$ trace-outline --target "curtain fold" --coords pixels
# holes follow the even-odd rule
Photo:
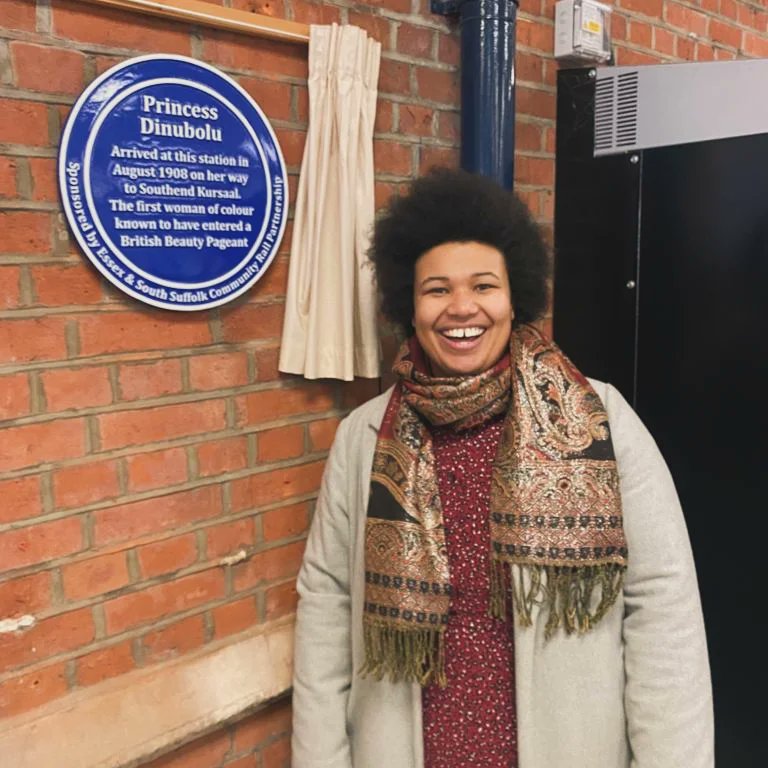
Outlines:
[[[327,378],[350,380],[355,376],[374,378],[380,376],[380,356],[373,271],[366,257],[374,213],[373,135],[381,46],[358,27],[333,25],[327,26],[311,25],[309,49],[309,127],[301,169],[295,212],[279,369],[283,372],[301,374],[308,379]]]

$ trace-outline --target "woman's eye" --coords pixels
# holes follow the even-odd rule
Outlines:
[[[447,288],[440,286],[433,286],[435,287],[428,288],[425,292],[426,294],[437,295],[442,295],[447,293]]]
[[[481,292],[485,292],[494,289],[496,286],[492,284],[479,284],[475,286],[475,289]]]

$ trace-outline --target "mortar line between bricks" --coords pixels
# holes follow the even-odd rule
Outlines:
[[[557,60],[553,58],[553,53],[521,43],[516,44],[516,51],[531,56],[536,56],[547,62],[557,65],[560,63]],[[613,40],[612,44],[616,42]]]
[[[515,188],[522,192],[531,192],[535,191],[552,192],[551,187],[544,185],[526,184],[520,183],[516,183]]]
[[[202,617],[204,630],[203,641],[203,647],[214,640],[214,627],[215,623],[213,618],[210,609],[204,612]],[[231,750],[231,742],[229,751]]]
[[[55,509],[52,480],[52,474],[48,471],[39,474],[41,507],[42,513],[41,517],[55,513]]]
[[[450,64],[438,61],[430,61],[428,66],[423,66],[423,60],[413,60],[413,57],[409,57],[394,51],[382,52],[381,61],[390,61],[418,66],[428,70],[447,73],[460,73],[460,65],[456,64]],[[385,95],[390,92],[379,91],[378,95]]]
[[[407,181],[411,177],[403,175],[396,175],[392,174],[381,178],[379,181],[387,183],[399,183]],[[419,145],[414,145],[417,147]]]
[[[642,53],[651,56],[658,60],[654,64],[659,64],[675,62],[679,61],[676,57],[662,53],[656,50],[642,47],[635,44],[630,44],[616,43],[614,47],[618,49]],[[711,43],[707,43],[708,45],[712,45]],[[718,47],[713,45],[714,48]]]
[[[555,160],[555,153],[549,152],[542,150],[518,150],[514,153],[516,157],[525,157]],[[542,185],[533,185],[537,187]],[[549,189],[552,187],[547,187],[545,188]]]
[[[197,28],[190,31],[190,55],[194,58],[201,60],[205,60],[204,45],[204,30],[198,26]],[[225,7],[228,3],[224,3]]]
[[[458,113],[460,111],[453,103],[436,101],[419,96],[419,100],[417,106],[422,106],[440,112]],[[400,103],[404,103],[410,105],[414,105],[413,101],[402,102],[396,94],[391,94],[387,94],[387,100]]]
[[[444,148],[459,148],[458,142],[448,139],[443,139],[435,137],[421,137],[405,135],[394,132],[381,132],[374,134],[374,140],[385,140],[395,142],[403,145],[410,144],[421,146]],[[378,172],[374,181],[386,181],[387,174],[382,172]]]
[[[140,565],[136,549],[134,548],[123,551],[126,568],[128,576],[128,586],[138,584],[142,581]],[[80,563],[87,562],[87,557],[80,560],[72,561]],[[110,554],[120,554],[120,551]]]
[[[3,212],[14,211],[14,212],[21,211],[59,213],[60,210],[58,204],[54,202],[43,202],[21,199],[16,200],[12,199],[3,199]]]
[[[257,543],[264,543],[264,532],[263,527],[264,512],[261,512],[253,516],[254,532],[254,541]],[[307,533],[311,524],[312,516],[312,511],[314,508],[317,497],[315,493],[313,496],[300,503],[307,503]],[[280,509],[280,507],[276,507],[275,509]],[[275,510],[266,510],[270,512]]]
[[[677,63],[696,63],[694,62],[680,62],[679,57],[666,53],[662,52],[657,49],[643,46],[637,43],[621,41],[614,43],[615,47],[640,52],[662,58],[667,61],[671,61]],[[716,50],[724,50],[737,53],[741,52],[741,48],[713,41],[711,39],[698,37],[694,40],[693,38],[686,38],[695,43],[703,43],[711,47]]]
[[[17,157],[28,158],[32,157],[37,158],[56,158],[58,153],[58,149],[49,147],[32,146],[13,143],[4,143],[0,142],[0,153],[11,156]]]
[[[426,16],[419,14],[398,12],[393,10],[385,9],[387,14],[373,12],[369,14],[365,12],[369,9],[369,6],[347,8],[350,10],[361,15],[367,15],[387,21],[397,23],[405,23],[412,27],[440,32],[449,35],[455,33],[449,22],[441,20],[441,17]],[[379,9],[371,9],[375,11]]]
[[[0,31],[0,40],[4,40],[11,42],[18,41],[27,43],[44,44],[40,41],[50,41],[50,35],[44,32],[40,33],[34,30],[11,29],[3,28]]]
[[[66,599],[64,593],[63,582],[59,568],[54,568],[43,573],[49,573],[52,604],[52,607],[56,608],[60,608],[66,605]]]
[[[394,50],[382,51],[382,60],[386,60],[420,66],[429,69],[434,69],[440,71],[459,71],[460,66],[456,64],[448,64],[435,59],[417,57]]]
[[[263,623],[266,619],[266,597],[263,590],[256,594],[255,598],[256,606],[256,613],[259,621]]]
[[[543,118],[535,115],[523,114],[519,114],[518,122],[528,124],[533,124],[538,125],[543,128],[546,127],[556,127],[556,120],[552,118]]]
[[[37,103],[44,103],[49,105],[66,106],[71,106],[78,97],[70,94],[54,93],[49,93],[19,88],[15,86],[0,86],[0,98],[7,98],[16,101],[31,101]]]
[[[82,263],[82,257],[73,255],[69,255],[65,257],[54,257],[50,254],[5,254],[0,254],[0,265],[6,264],[13,265],[47,265],[64,267]]]
[[[85,315],[118,314],[122,311],[132,311],[127,309],[128,305],[118,305],[106,303],[104,304],[80,305],[68,305],[52,307],[19,308],[0,312],[0,320],[29,319],[61,315]],[[256,301],[246,306],[282,306],[285,302],[283,294],[266,297],[263,301]]]

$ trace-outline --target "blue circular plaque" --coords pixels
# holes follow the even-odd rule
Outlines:
[[[133,58],[107,71],[83,92],[68,118],[59,155],[59,181],[66,217],[84,253],[102,274],[123,291],[141,301],[162,308],[185,311],[211,308],[236,298],[260,278],[277,252],[287,220],[288,192],[284,161],[272,128],[259,107],[235,81],[210,66],[187,57],[164,55]]]

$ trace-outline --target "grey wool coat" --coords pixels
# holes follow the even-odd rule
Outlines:
[[[620,394],[610,385],[592,382],[608,413],[619,472],[629,557],[623,595],[597,627],[583,636],[556,635],[544,640],[544,617],[534,606],[533,627],[514,629],[516,695],[520,768],[711,768],[714,764],[711,688],[704,629],[690,544],[673,482],[653,439]],[[377,433],[390,393],[386,392],[352,412],[341,424],[328,462],[300,576],[294,679],[293,768],[423,768],[421,687],[408,683],[378,682],[357,674],[363,663],[362,613],[364,584],[364,528],[372,462]]]

